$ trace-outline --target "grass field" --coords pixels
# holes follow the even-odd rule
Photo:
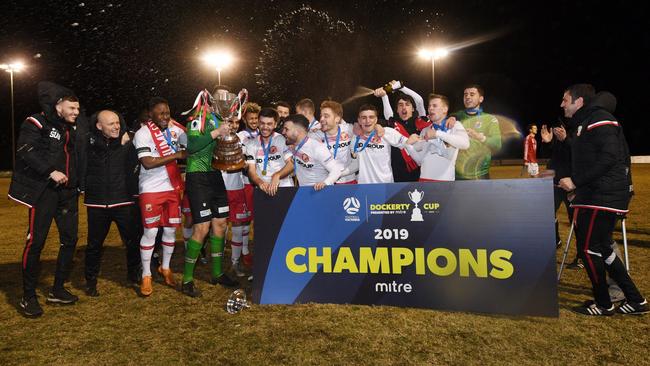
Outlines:
[[[551,364],[599,365],[604,364],[649,365],[650,316],[615,316],[607,318],[592,318],[574,314],[568,309],[590,297],[590,286],[585,271],[566,270],[559,287],[560,318],[549,318],[495,316],[376,306],[306,304],[290,306],[255,306],[236,315],[227,314],[223,307],[231,291],[208,285],[208,266],[197,265],[198,285],[204,292],[202,299],[191,299],[170,288],[155,283],[151,298],[139,298],[133,289],[126,287],[124,252],[114,227],[107,239],[99,287],[100,298],[83,296],[83,252],[86,240],[85,208],[80,210],[79,244],[70,288],[81,297],[77,306],[45,306],[44,296],[52,282],[58,238],[55,227],[51,230],[43,255],[39,294],[45,313],[40,319],[26,319],[17,312],[17,304],[21,296],[20,261],[27,222],[27,209],[4,199],[0,199],[0,355],[0,365],[25,364],[139,364],[165,365],[174,364],[244,365],[275,364],[457,364],[519,364],[528,365]],[[634,165],[633,172],[637,194],[631,205],[628,227],[631,274],[643,294],[650,297],[650,165]],[[492,178],[514,178],[519,176],[520,167],[497,167],[492,170]],[[177,272],[182,271],[182,245],[179,240],[172,267]],[[9,179],[0,177],[0,192],[7,193]],[[563,237],[567,231],[566,213],[560,212]],[[615,239],[621,241],[620,231],[616,230]]]

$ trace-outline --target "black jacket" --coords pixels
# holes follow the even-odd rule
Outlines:
[[[576,197],[571,204],[576,207],[585,206],[593,206],[613,210],[627,210],[632,191],[629,150],[620,124],[612,114],[615,109],[616,103],[615,97],[607,92],[600,92],[589,105],[578,110],[570,122],[576,126],[571,144],[572,166],[571,178],[576,186]]]
[[[120,114],[121,129],[120,136],[115,139],[106,138],[100,130],[96,128],[97,114],[93,114],[89,122],[89,131],[83,140],[86,147],[85,155],[80,162],[80,190],[84,191],[84,203],[89,206],[96,206],[109,207],[135,203],[135,197],[138,193],[138,181],[137,170],[139,163],[132,141],[122,145],[121,140],[126,130],[126,124]]]
[[[55,107],[61,96],[74,95],[71,90],[50,82],[39,82],[38,88],[39,103],[42,109],[41,113],[30,116],[21,125],[19,138],[17,143],[16,162],[9,191],[9,197],[30,207],[35,204],[47,186],[56,187],[58,186],[48,177],[55,169],[67,175],[68,181],[64,187],[77,189],[77,126],[66,122],[58,116]]]

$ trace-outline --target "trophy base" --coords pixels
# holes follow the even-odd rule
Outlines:
[[[218,170],[232,172],[230,171],[235,171],[243,169],[246,165],[244,161],[241,161],[237,163],[226,163],[213,160],[212,164],[211,164],[214,169]]]
[[[411,216],[411,221],[414,222],[418,221],[419,222],[424,221],[423,218],[421,211],[419,208],[415,208]]]

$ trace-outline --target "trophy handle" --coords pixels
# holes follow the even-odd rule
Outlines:
[[[236,110],[237,114],[237,119],[241,119],[243,113],[245,113],[244,108],[244,107],[248,100],[249,96],[247,89],[242,89],[238,94],[236,98],[233,101],[229,109],[232,115]]]

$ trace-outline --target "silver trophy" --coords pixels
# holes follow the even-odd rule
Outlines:
[[[413,210],[411,217],[411,221],[423,221],[423,217],[420,208],[418,208],[418,203],[423,199],[424,193],[423,191],[419,191],[416,189],[413,191],[408,193],[409,198],[415,203],[415,207]]]
[[[241,143],[237,135],[232,130],[228,136],[217,136],[217,144],[213,153],[212,167],[219,170],[228,171],[235,171],[243,168],[245,164]],[[244,104],[248,99],[248,93],[246,89],[242,89],[237,95],[224,89],[218,89],[213,92],[211,99],[212,105],[218,118],[226,123],[232,120],[236,120],[241,119]]]
[[[226,306],[226,311],[230,314],[235,314],[239,312],[245,308],[250,308],[246,295],[245,291],[241,289],[237,289],[232,293],[227,301]]]

